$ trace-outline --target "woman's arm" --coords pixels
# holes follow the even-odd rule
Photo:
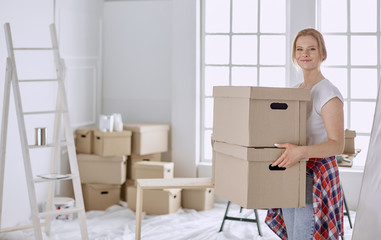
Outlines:
[[[320,144],[313,145],[309,146],[299,146],[287,143],[281,144],[277,144],[277,148],[286,148],[285,152],[272,164],[273,166],[286,167],[290,167],[302,159],[315,158],[325,158],[331,156],[337,155],[342,153],[344,148],[344,127],[343,104],[339,98],[335,97],[327,102],[322,108],[321,113],[322,118],[324,123],[327,134],[328,140]]]

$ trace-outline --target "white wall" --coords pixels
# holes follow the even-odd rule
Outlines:
[[[104,7],[104,50],[103,113],[110,114],[121,111],[124,122],[153,122],[170,123],[171,96],[171,1],[152,1],[106,1]]]
[[[55,8],[55,13],[56,22],[60,44],[61,56],[65,61],[66,67],[68,101],[72,125],[74,128],[88,126],[96,124],[101,110],[102,74],[103,58],[102,54],[103,30],[103,0],[57,0]],[[73,195],[72,190],[72,184],[67,181],[62,181],[60,190],[58,188],[58,195],[67,196]],[[69,172],[69,167],[66,158],[65,150],[62,152],[63,158],[60,166],[62,172]]]
[[[123,123],[161,123],[170,124],[171,120],[171,40],[171,1],[167,0],[151,1],[106,1],[104,7],[104,38],[103,51],[104,55],[103,90],[103,114],[122,113]],[[170,151],[162,156],[163,160],[170,160]]]
[[[5,22],[10,22],[13,32],[14,42],[15,46],[36,46],[45,44],[49,44],[49,25],[53,20],[53,2],[46,0],[32,1],[19,0],[17,1],[0,1],[0,21],[1,25],[0,38],[0,77],[1,81],[0,88],[1,96],[3,96],[4,88],[4,81],[7,53],[3,26]],[[5,169],[4,199],[2,208],[3,212],[2,223],[4,227],[11,226],[17,222],[22,220],[26,220],[29,216],[29,206],[26,184],[25,178],[23,172],[23,165],[17,123],[15,113],[14,104],[12,98],[10,109],[6,162]],[[3,97],[1,97],[1,103],[3,103]],[[45,37],[48,41],[44,40]]]
[[[68,81],[67,82],[67,90],[72,123],[75,127],[94,123],[99,112],[99,104],[101,73],[101,40],[103,0],[36,0],[32,1],[24,0],[1,0],[0,5],[0,17],[1,29],[5,22],[10,22],[14,40],[15,47],[51,47],[49,24],[56,22],[59,40],[61,47],[61,56],[66,59]],[[30,215],[28,198],[15,111],[12,94],[11,99],[8,134],[4,192],[4,199],[2,209],[2,227],[9,227],[21,222],[27,221]],[[39,86],[34,90],[29,86],[22,89],[23,100],[24,106],[35,108],[55,107],[55,97],[44,102],[44,97],[52,97],[51,91],[55,88],[43,88]],[[43,73],[41,63],[45,58],[41,56],[32,58],[20,57],[15,56],[23,63],[18,65],[19,78],[46,78],[54,74],[54,68]],[[38,150],[31,153],[34,174],[47,173],[50,154],[49,150],[43,151]],[[0,32],[0,91],[2,97],[4,90],[5,62],[7,54],[3,28]],[[29,144],[33,144],[34,138],[33,127],[39,124],[52,126],[40,116],[39,118],[26,120]],[[47,186],[39,183],[36,187],[38,201],[42,203],[47,191]],[[66,195],[71,193],[70,188],[63,187],[58,193]],[[64,161],[61,165],[63,171],[68,168]],[[48,131],[48,140],[52,135],[49,126]],[[37,90],[44,90],[39,94]],[[3,103],[3,96],[0,102]]]
[[[152,0],[140,1],[129,0],[127,1],[106,1],[104,11],[104,56],[103,113],[108,114],[115,112],[122,113],[123,121],[127,123],[139,122],[166,123],[171,124],[171,147],[168,153],[162,155],[164,160],[172,160],[175,164],[175,176],[195,176],[198,156],[198,145],[196,140],[198,135],[197,124],[198,117],[197,102],[198,82],[197,63],[197,7],[198,1],[180,0],[175,1],[167,0]]]
[[[200,28],[199,27],[199,1],[195,0],[176,0],[171,2],[173,7],[172,20],[173,27],[172,38],[172,68],[172,131],[172,160],[175,164],[175,175],[183,177],[193,177],[197,176],[197,167],[200,157],[200,132],[199,128],[200,120],[200,89],[199,84],[200,80],[199,61]]]

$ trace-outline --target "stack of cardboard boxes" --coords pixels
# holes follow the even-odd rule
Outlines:
[[[131,131],[111,132],[102,132],[97,129],[76,129],[76,143],[77,157],[83,192],[85,208],[87,210],[104,210],[110,206],[115,204],[119,204],[121,186],[126,180],[127,157],[131,152]]]
[[[213,174],[216,194],[230,201],[248,209],[301,207],[305,207],[305,190],[306,162],[302,161],[287,169],[275,168],[270,165],[285,151],[274,147],[276,143],[289,143],[300,145],[306,145],[306,104],[310,99],[310,92],[306,89],[258,87],[242,87],[223,86],[214,88],[214,113],[213,136],[214,141],[213,148]]]
[[[161,162],[161,153],[168,151],[168,136],[169,126],[164,124],[125,124],[123,128],[132,132],[132,155],[128,158],[127,171],[127,180],[125,185],[123,186],[121,198],[127,201],[128,208],[135,211],[136,207],[136,179],[153,178],[174,178],[174,166],[173,162]],[[148,214],[165,214],[175,212],[180,206],[181,194],[181,190],[173,189],[175,190],[148,190],[144,191],[144,196],[143,210]]]
[[[122,194],[121,198],[127,201],[128,207],[132,210],[136,211],[136,179],[159,178],[165,178],[169,179],[174,177],[174,163],[161,161],[161,153],[168,151],[168,134],[169,126],[160,124],[125,124],[124,129],[132,131],[132,151],[131,155],[128,159],[127,170],[127,180],[122,190]],[[214,205],[214,189],[206,189],[184,190],[180,189],[148,190],[144,190],[144,195],[143,210],[146,214],[153,215],[167,214],[176,212],[180,207],[201,210],[211,209]]]
[[[174,163],[162,161],[161,154],[168,151],[168,147],[169,125],[163,124],[124,124],[122,132],[102,132],[97,129],[76,129],[76,145],[78,162],[82,185],[85,205],[86,210],[104,210],[111,205],[118,204],[120,199],[126,201],[129,208],[135,211],[136,205],[136,179],[153,178],[174,178]],[[145,190],[144,194],[143,211],[152,215],[167,214],[176,212],[180,207],[201,210],[207,210],[213,208],[214,204],[214,188],[208,189],[196,189],[188,190],[176,189],[154,190]]]

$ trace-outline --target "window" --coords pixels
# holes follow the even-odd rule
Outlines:
[[[286,86],[287,81],[286,72],[289,60],[289,52],[286,31],[286,0],[202,0],[202,36],[201,103],[201,161],[211,161],[212,156],[211,139],[213,124],[213,86],[221,85],[234,86],[275,86],[279,87]]]
[[[380,48],[380,3],[376,0],[338,0],[334,1],[326,0],[319,0],[317,8],[320,12],[317,14],[318,26],[325,38],[328,52],[328,57],[322,68],[323,74],[335,84],[340,90],[345,100],[344,106],[345,118],[345,127],[349,129],[356,130],[355,147],[361,149],[361,153],[357,157],[354,162],[354,166],[364,166],[365,164],[376,102],[381,63],[380,62],[381,53]]]
[[[299,81],[300,74],[293,69],[290,50],[293,37],[300,29],[308,27],[317,27],[324,35],[329,56],[322,66],[323,75],[335,84],[340,90],[344,98],[345,129],[356,130],[355,147],[361,149],[361,153],[355,158],[354,165],[362,168],[365,164],[375,108],[381,68],[381,3],[376,0],[319,0],[315,1],[265,0],[202,0],[202,22],[201,31],[202,35],[201,74],[201,161],[211,161],[212,151],[210,141],[213,125],[213,86],[220,85],[237,86],[241,85],[252,86],[289,86],[295,84]]]

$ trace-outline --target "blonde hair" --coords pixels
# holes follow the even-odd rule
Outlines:
[[[321,56],[321,62],[323,62],[327,57],[327,52],[324,39],[321,33],[315,29],[313,28],[307,28],[297,32],[299,33],[295,36],[292,47],[292,61],[296,67],[298,65],[296,61],[296,55],[295,57],[296,48],[296,42],[299,37],[304,36],[310,36],[314,37],[317,41],[318,45],[318,49]]]

